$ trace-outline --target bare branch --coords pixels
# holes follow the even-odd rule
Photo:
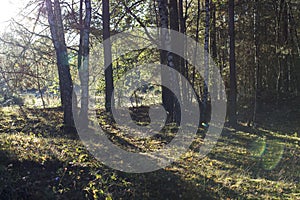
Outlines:
[[[143,22],[134,14],[128,6],[126,6],[126,5],[122,0],[121,2],[123,6],[124,6],[126,10],[130,15],[134,17],[134,18],[140,25],[145,31],[146,34],[151,41],[155,44],[157,44],[157,43],[154,39],[150,34],[147,29],[147,28]]]

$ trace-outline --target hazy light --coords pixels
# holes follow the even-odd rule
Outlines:
[[[266,170],[271,170],[275,168],[278,165],[282,158],[284,152],[285,146],[282,142],[275,140],[268,140],[265,138],[259,138],[253,142],[250,149],[249,149],[252,155],[261,161],[262,167]]]
[[[21,10],[26,4],[27,1],[28,3],[28,0],[7,0],[9,1],[4,0],[6,1],[1,1],[0,6],[0,31],[3,32],[4,32],[6,28],[9,24],[10,19],[15,17],[19,14]]]

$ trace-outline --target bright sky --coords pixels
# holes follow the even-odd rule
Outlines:
[[[28,0],[1,0],[0,7],[0,30],[1,32],[5,31],[5,27],[8,25],[8,21],[13,17],[14,17],[20,12],[21,8],[25,5]]]

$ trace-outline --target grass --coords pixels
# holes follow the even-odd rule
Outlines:
[[[286,128],[284,122],[279,120],[278,114],[284,117],[282,112],[274,113],[263,113],[259,116],[261,122],[257,129],[251,129],[241,124],[235,128],[225,128],[215,148],[204,159],[200,159],[196,149],[201,143],[201,137],[197,138],[190,150],[170,166],[154,172],[142,174],[129,174],[110,169],[99,162],[88,152],[76,135],[68,134],[63,134],[60,120],[63,114],[57,109],[25,109],[23,113],[15,107],[0,109],[0,199],[154,199],[300,199],[300,158],[299,135],[298,113],[286,111],[291,119]],[[161,147],[162,143],[167,141],[151,140],[143,143],[139,140],[126,137],[116,127],[110,126],[108,131],[112,140],[116,143],[121,143],[115,138],[121,138],[123,147],[130,148],[129,144],[144,150],[149,150]],[[100,120],[108,120],[104,118]]]

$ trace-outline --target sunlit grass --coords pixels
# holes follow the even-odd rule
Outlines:
[[[17,108],[1,108],[0,142],[0,177],[2,181],[0,185],[0,193],[6,197],[18,199],[20,194],[35,197],[45,196],[51,199],[55,198],[82,199],[112,198],[135,199],[197,199],[201,198],[222,199],[300,199],[300,187],[299,183],[300,167],[298,138],[293,135],[269,132],[270,135],[262,136],[247,130],[224,129],[223,135],[211,153],[204,159],[200,159],[198,151],[203,141],[199,136],[190,149],[181,158],[165,169],[150,173],[137,175],[121,173],[110,169],[104,166],[93,157],[75,136],[62,134],[60,120],[61,114],[58,110],[27,110],[27,120]],[[148,139],[144,141],[127,138],[128,142],[147,150],[154,150],[161,147],[164,141]],[[107,130],[122,137],[120,130],[116,130],[107,123]]]

